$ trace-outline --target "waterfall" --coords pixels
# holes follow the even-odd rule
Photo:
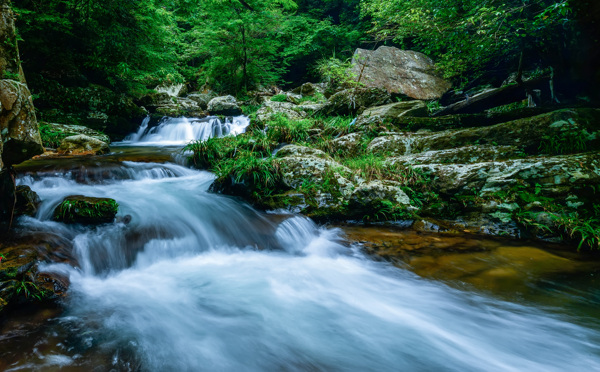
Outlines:
[[[149,117],[144,120],[137,132],[126,137],[122,144],[152,146],[166,146],[183,145],[191,141],[198,140],[205,140],[212,137],[220,137],[230,135],[237,135],[243,133],[250,123],[249,119],[245,116],[241,116],[223,119],[215,116],[200,119],[183,117],[179,118],[172,118],[168,117],[164,118],[154,127],[148,129]]]

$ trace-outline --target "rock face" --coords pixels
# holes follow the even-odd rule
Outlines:
[[[29,90],[25,84],[12,80],[0,80],[0,102],[2,109],[0,113],[0,135],[1,139],[4,144],[2,151],[2,158],[4,166],[17,164],[29,159],[34,156],[43,153],[43,149],[36,118],[33,104]]]
[[[89,197],[78,195],[73,195],[65,198],[54,211],[53,216],[54,220],[66,223],[95,224],[109,223],[114,221],[118,210],[118,205],[114,199]]]
[[[15,215],[26,215],[33,216],[37,213],[39,205],[42,203],[37,193],[35,193],[29,186],[21,185],[16,187],[16,196],[15,211]]]
[[[451,87],[450,83],[435,75],[433,68],[433,62],[428,57],[421,53],[401,50],[393,47],[380,46],[376,51],[361,49],[356,49],[352,62],[352,72],[360,82],[369,87],[385,87],[389,93],[405,95],[415,99],[428,100],[439,99]]]
[[[110,151],[107,143],[81,133],[80,135],[72,136],[66,138],[62,140],[61,145],[58,150],[59,154],[72,155],[95,155],[108,153]]]
[[[403,116],[410,117],[423,117],[428,116],[428,112],[427,105],[421,101],[407,101],[401,102],[392,103],[387,105],[372,107],[366,110],[362,113],[361,117],[379,117],[387,121],[392,121]]]
[[[224,96],[213,98],[208,104],[208,110],[211,115],[238,116],[242,114],[242,111],[239,107],[235,98],[229,95],[230,96]]]

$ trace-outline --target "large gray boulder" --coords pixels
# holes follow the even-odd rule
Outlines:
[[[390,94],[402,94],[416,99],[425,100],[439,99],[452,85],[435,74],[432,60],[422,53],[402,50],[392,47],[381,46],[375,51],[356,49],[352,62],[353,66],[351,70],[357,80],[369,87],[384,87]]]
[[[215,115],[234,116],[242,115],[242,111],[238,105],[236,100],[233,96],[229,95],[227,96],[222,96],[214,98],[208,103],[208,110],[211,115]]]

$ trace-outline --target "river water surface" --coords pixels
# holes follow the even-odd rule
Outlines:
[[[261,213],[235,199],[206,192],[214,177],[212,173],[185,168],[176,144],[216,134],[239,133],[247,123],[239,122],[215,129],[215,124],[173,121],[151,133],[145,127],[126,142],[112,146],[110,155],[87,158],[32,161],[20,169],[19,183],[29,185],[44,201],[36,218],[22,218],[19,223],[22,229],[48,232],[72,240],[79,268],[64,264],[47,265],[46,270],[65,273],[72,282],[64,310],[45,318],[34,330],[0,340],[0,366],[7,371],[432,371],[581,371],[600,370],[600,329],[597,314],[572,314],[557,307],[536,306],[524,301],[510,301],[487,293],[453,287],[366,256],[360,246],[348,243],[341,229],[322,227],[299,215]],[[131,222],[92,227],[68,226],[50,221],[52,211],[65,196],[77,194],[116,199],[120,206],[119,217],[131,216]],[[193,126],[209,125],[202,130]]]

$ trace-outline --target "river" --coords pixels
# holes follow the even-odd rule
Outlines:
[[[597,314],[575,314],[454,287],[442,281],[426,279],[409,270],[369,258],[359,245],[349,243],[342,229],[322,227],[299,215],[260,212],[233,198],[206,192],[215,175],[183,166],[183,157],[176,146],[190,139],[242,131],[247,122],[235,122],[227,126],[178,120],[169,122],[149,134],[146,126],[126,142],[111,145],[112,154],[95,157],[36,161],[21,170],[18,183],[29,185],[44,201],[36,218],[21,218],[19,228],[48,232],[72,240],[79,268],[64,264],[47,265],[44,269],[69,275],[71,286],[64,310],[45,317],[34,329],[0,342],[0,363],[6,371],[511,371],[581,371],[600,370],[600,331]],[[130,215],[132,221],[94,227],[68,226],[49,220],[53,210],[65,196],[77,194],[113,198],[120,204],[119,217]]]

